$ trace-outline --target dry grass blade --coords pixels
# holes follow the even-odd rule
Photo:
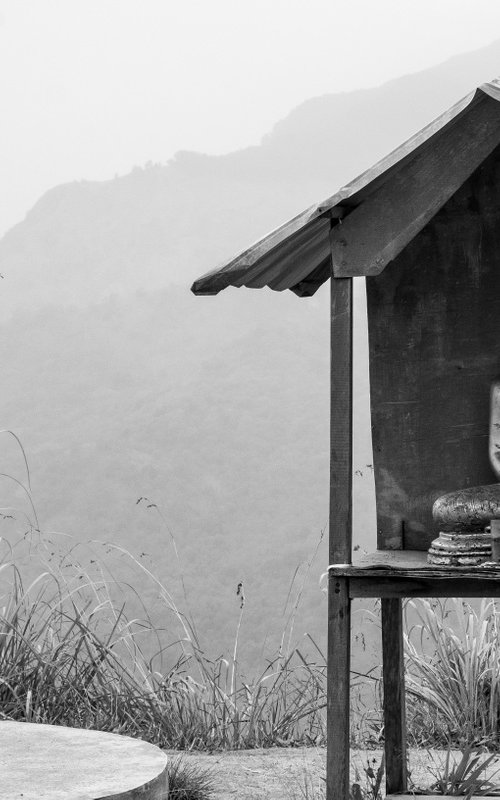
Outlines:
[[[38,531],[40,527],[36,511],[32,497],[30,489],[24,485],[21,481],[14,477],[6,473],[0,473],[0,477],[5,478],[13,482],[22,489],[30,504],[34,519],[36,528]]]
[[[498,613],[493,600],[483,600],[478,611],[458,600],[449,600],[444,606],[424,600],[410,602],[408,606],[417,616],[418,621],[405,638],[407,673],[406,683],[409,700],[410,717],[414,730],[419,726],[435,738],[427,744],[453,742],[485,743],[496,744],[498,740],[498,726],[500,715],[500,701],[498,667],[500,660],[500,641],[498,626]]]
[[[490,766],[498,759],[494,753],[483,757],[473,747],[468,745],[463,748],[457,764],[452,757],[452,751],[450,746],[447,751],[445,763],[441,769],[432,771],[436,779],[428,791],[424,793],[471,797],[475,795],[481,795],[496,796],[500,794],[500,787],[493,780],[500,770],[491,772]]]
[[[208,770],[201,770],[200,768],[188,763],[181,757],[179,758],[169,759],[168,772],[169,788],[168,795],[171,800],[210,800],[214,795],[216,784],[215,778],[212,772]]]
[[[12,436],[16,442],[21,452],[24,461],[24,465],[26,470],[27,480],[27,485],[30,492],[31,492],[31,484],[30,471],[28,463],[27,456],[21,441],[15,432],[11,430],[7,429],[0,430],[0,434],[6,434]]]
[[[69,544],[63,550],[38,531],[36,541],[24,539],[17,546],[28,550],[29,564],[38,557],[44,569],[25,589],[20,565],[23,561],[14,551],[0,569],[0,671],[0,707],[8,718],[97,728],[139,736],[162,746],[178,749],[242,748],[324,743],[325,738],[324,701],[325,667],[309,663],[303,654],[293,651],[288,658],[276,658],[254,681],[243,681],[236,673],[237,641],[232,659],[209,660],[200,648],[195,629],[178,608],[161,581],[122,548],[92,542],[88,564],[82,556],[82,547]],[[118,581],[113,575],[113,560],[125,558],[132,569],[148,575],[173,624],[162,632],[153,625],[133,585],[136,580]],[[139,606],[142,612],[128,619],[127,608]],[[154,640],[159,644],[156,654],[148,649]],[[105,557],[101,562],[98,557],[99,546]],[[140,642],[148,642],[145,653]]]

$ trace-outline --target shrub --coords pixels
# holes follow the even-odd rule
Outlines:
[[[469,604],[457,599],[450,599],[443,603],[428,600],[410,601],[406,608],[416,614],[418,622],[411,627],[405,639],[409,729],[418,743],[431,745],[452,742],[459,744],[487,743],[491,746],[498,745],[500,702],[500,658],[499,613],[493,600],[482,599],[478,612]]]
[[[169,759],[168,769],[169,789],[168,796],[170,800],[210,800],[213,796],[215,789],[215,780],[212,771],[202,769],[198,766],[188,762],[181,757],[177,758]]]

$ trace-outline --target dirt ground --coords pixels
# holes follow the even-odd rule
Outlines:
[[[199,753],[186,753],[182,755],[186,761],[193,762],[211,771],[217,788],[214,795],[214,800],[268,800],[303,800],[315,797],[314,790],[323,785],[326,752],[324,748],[273,748],[262,750],[218,752],[213,754]],[[413,784],[420,787],[429,787],[435,779],[433,775],[444,761],[445,753],[440,751],[410,750],[409,757],[410,771]],[[364,768],[369,763],[375,771],[380,764],[382,750],[351,750],[351,781],[360,783],[362,788],[366,787]]]

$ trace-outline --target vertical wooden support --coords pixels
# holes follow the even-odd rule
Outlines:
[[[406,727],[405,718],[404,657],[402,606],[402,598],[381,598],[383,675],[383,697],[386,771],[386,794],[406,792],[407,787]]]
[[[352,278],[331,278],[331,425],[329,557],[331,563],[351,563],[352,525],[352,343],[353,320]],[[349,800],[349,696],[350,674],[350,633],[351,621],[348,579],[329,577],[328,611],[327,723],[327,800]]]

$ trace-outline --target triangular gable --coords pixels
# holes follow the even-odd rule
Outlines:
[[[224,265],[208,273],[193,283],[192,290],[196,295],[212,295],[229,286],[259,288],[266,286],[278,291],[290,289],[300,296],[310,296],[330,277],[332,260],[335,276],[377,275],[418,233],[500,142],[500,84],[495,81],[483,85],[463,99],[402,145],[327,200],[311,207],[274,231]]]

